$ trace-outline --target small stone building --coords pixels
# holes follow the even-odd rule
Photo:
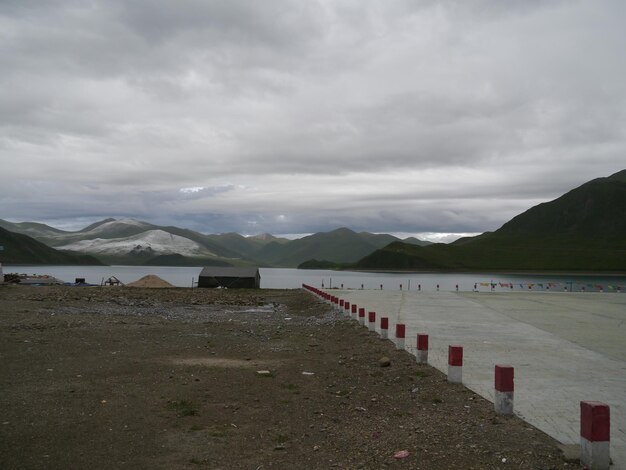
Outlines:
[[[201,270],[198,282],[198,287],[209,288],[247,288],[256,289],[260,288],[260,276],[259,269],[255,267],[206,267]]]

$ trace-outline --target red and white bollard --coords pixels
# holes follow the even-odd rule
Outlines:
[[[365,326],[365,308],[359,308],[358,316],[358,320],[360,324],[360,325]]]
[[[350,302],[346,301],[344,303],[344,312],[346,316],[350,316]]]
[[[357,306],[356,304],[352,304],[351,307],[351,318],[353,319],[357,319],[357,314],[358,316],[357,310]]]
[[[388,317],[382,317],[380,321],[380,326],[381,332],[380,334],[382,339],[388,339],[388,333],[389,321]]]
[[[404,324],[397,323],[395,327],[395,341],[396,349],[397,349],[401,350],[405,348],[405,331],[406,329]]]
[[[514,406],[514,368],[509,365],[495,365],[495,383],[494,406],[496,413],[507,415],[512,415]]]
[[[462,373],[463,351],[463,347],[458,345],[449,345],[448,356],[448,382],[455,383],[462,383]]]
[[[375,331],[376,313],[372,311],[371,311],[369,312],[368,313],[368,329],[371,331]]]
[[[608,405],[597,401],[580,401],[581,417],[581,464],[585,465],[589,470],[609,470],[610,460],[610,409]]]
[[[423,364],[428,364],[428,334],[417,334],[417,349],[416,358],[418,363]]]

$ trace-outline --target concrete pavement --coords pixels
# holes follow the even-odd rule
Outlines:
[[[415,355],[417,332],[429,334],[430,342],[429,363],[443,372],[447,373],[447,348],[451,343],[464,346],[463,384],[493,402],[494,396],[494,364],[512,364],[515,369],[515,412],[528,422],[565,444],[580,444],[580,400],[593,400],[607,403],[611,409],[611,454],[614,464],[612,468],[626,470],[626,294],[606,293],[539,293],[533,292],[473,293],[358,290],[332,290],[332,294],[377,313],[377,317],[389,316],[390,339],[395,331],[395,323],[406,323],[406,348]]]

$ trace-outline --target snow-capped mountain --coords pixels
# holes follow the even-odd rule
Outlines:
[[[212,257],[216,255],[195,241],[158,229],[143,231],[136,235],[120,238],[95,238],[85,239],[57,247],[62,250],[100,255],[117,256],[132,254],[149,254],[153,256],[169,254],[178,254],[191,257]],[[96,233],[111,229],[106,223],[89,232]]]

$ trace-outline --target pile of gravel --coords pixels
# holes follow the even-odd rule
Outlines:
[[[164,280],[158,276],[154,275],[146,275],[140,279],[131,283],[125,285],[128,287],[133,287],[156,288],[170,288],[175,286]]]

